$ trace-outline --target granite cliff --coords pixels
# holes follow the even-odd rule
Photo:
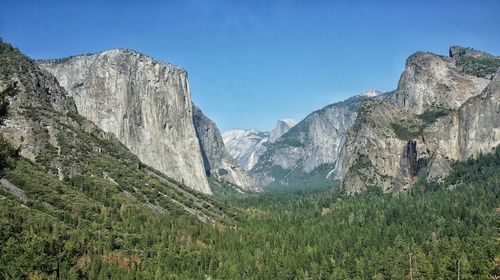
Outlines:
[[[485,53],[466,48],[452,47],[448,58],[428,53],[416,53],[409,58],[395,93],[385,101],[367,101],[362,104],[358,118],[348,134],[341,176],[344,190],[348,193],[357,193],[372,187],[380,187],[387,192],[400,192],[409,188],[417,179],[422,177],[430,179],[441,178],[447,175],[454,161],[464,161],[489,152],[499,144],[500,138],[499,91],[498,87],[500,59]]]
[[[479,94],[489,83],[489,79],[468,74],[463,72],[457,64],[457,59],[453,57],[450,58],[436,55],[431,53],[417,52],[409,57],[406,62],[406,67],[400,79],[397,90],[394,96],[394,101],[398,106],[403,107],[417,114],[422,114],[427,110],[433,108],[439,108],[456,110],[467,100],[471,97]]]
[[[55,220],[68,221],[74,226],[77,219],[83,224],[92,219],[99,221],[107,207],[113,205],[122,211],[133,208],[162,215],[182,215],[193,216],[206,223],[211,223],[227,221],[228,217],[214,200],[155,170],[144,164],[111,134],[104,131],[78,113],[74,101],[53,75],[38,67],[36,62],[25,56],[16,49],[0,40],[0,140],[3,152],[10,151],[8,165],[1,163],[0,170],[2,177],[0,188],[3,200],[7,194],[12,203],[18,203],[36,215],[43,213]]]
[[[94,123],[103,130],[114,135],[142,161],[166,175],[176,179],[197,190],[206,193],[211,193],[205,173],[200,147],[195,131],[192,118],[192,103],[186,71],[179,67],[161,62],[133,51],[116,49],[96,54],[77,56],[64,59],[40,62],[39,66],[53,74],[74,100],[79,113]]]

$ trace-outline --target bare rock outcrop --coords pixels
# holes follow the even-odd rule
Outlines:
[[[372,187],[380,187],[387,192],[400,192],[410,188],[418,178],[438,179],[447,176],[454,161],[464,161],[490,152],[500,144],[500,60],[496,57],[480,52],[451,49],[453,60],[427,53],[418,53],[410,57],[395,94],[388,101],[363,103],[358,118],[348,134],[341,176],[343,189],[348,193],[357,193]],[[458,62],[458,57],[466,57],[466,63]],[[490,78],[492,67],[497,69]]]
[[[417,52],[409,57],[406,62],[406,67],[400,79],[397,90],[394,96],[393,101],[396,105],[407,109],[416,114],[421,114],[430,109],[437,108],[456,110],[468,99],[479,94],[488,84],[491,80],[484,78],[466,74],[457,67],[455,59],[436,55],[431,53]]]
[[[192,103],[186,71],[179,67],[158,61],[133,51],[116,49],[96,54],[72,57],[64,59],[39,62],[39,66],[53,74],[74,100],[79,113],[94,123],[104,131],[112,134],[137,156],[144,163],[179,181],[199,191],[210,194],[211,192],[205,173],[201,151],[193,122]]]

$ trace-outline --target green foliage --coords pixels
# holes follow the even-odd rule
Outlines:
[[[33,67],[33,61],[27,57],[23,55],[20,51],[9,44],[0,41],[0,76],[4,76],[6,77],[14,75],[18,73],[22,73],[27,71]]]
[[[280,138],[278,141],[278,145],[284,145],[294,147],[303,147],[304,145],[300,140],[292,135],[291,136]]]
[[[427,110],[422,114],[418,116],[418,119],[411,121],[402,121],[398,123],[391,123],[391,126],[394,132],[399,139],[406,141],[414,139],[420,136],[423,132],[425,128],[432,124],[438,119],[442,117],[446,116],[450,114],[451,110],[435,107],[434,107]]]
[[[308,173],[302,170],[302,163],[303,162],[299,161],[296,167],[292,170],[287,170],[283,169],[279,166],[273,166],[274,170],[278,172],[274,173],[276,180],[266,188],[274,189],[275,188],[279,189],[283,188],[287,189],[300,188],[307,186],[310,188],[325,187],[332,187],[337,185],[337,181],[335,180],[334,175],[329,173],[335,168],[335,164],[323,164]],[[279,177],[276,175],[281,175]]]
[[[488,74],[494,74],[500,67],[500,59],[495,57],[481,57],[463,56],[459,56],[456,61],[456,65],[461,68],[464,73],[480,77],[484,77]]]
[[[410,274],[415,279],[454,279],[459,262],[462,279],[483,279],[499,276],[498,207],[500,172],[500,148],[490,155],[454,165],[454,172],[441,183],[421,181],[408,193],[395,196],[384,194],[376,187],[357,197],[345,197],[335,185],[314,188],[310,185],[288,191],[274,191],[240,197],[234,196],[222,202],[198,193],[144,165],[122,145],[101,131],[94,129],[79,115],[60,115],[44,105],[33,109],[33,117],[49,124],[57,132],[57,147],[47,145],[46,154],[40,154],[34,163],[18,156],[16,151],[0,136],[0,167],[2,177],[25,193],[27,200],[22,201],[2,188],[0,199],[0,279],[355,279],[408,279]],[[34,70],[30,60],[20,57],[10,65],[7,61],[21,54],[9,45],[0,43],[0,74],[15,74]],[[46,170],[57,161],[62,181]],[[313,176],[322,177],[332,166],[321,166]],[[287,176],[301,176],[301,173],[277,170]],[[47,131],[40,127],[37,136],[47,138]],[[361,158],[358,167],[366,168],[365,159]]]
[[[423,114],[419,115],[419,117],[423,122],[427,124],[431,124],[433,123],[439,118],[446,116],[450,113],[450,110],[445,109],[441,108],[433,108],[426,110]]]
[[[229,173],[230,172],[225,169],[220,168],[218,172],[219,172],[219,175],[223,176],[229,174]]]
[[[273,165],[269,168],[267,168],[267,174],[272,177],[275,178],[282,178],[287,175],[290,171],[290,170],[283,169],[280,165]]]
[[[19,157],[18,152],[9,142],[5,140],[3,134],[0,133],[0,176],[3,176],[4,172],[7,168],[13,168],[15,165],[15,160]]]
[[[75,121],[79,124],[82,124],[84,122],[85,118],[82,116],[74,112],[70,111],[66,115]]]
[[[423,125],[416,123],[403,122],[399,123],[391,123],[391,126],[394,132],[399,139],[406,141],[417,138],[417,137],[421,135],[424,129]]]
[[[10,84],[1,92],[0,93],[0,125],[8,114],[8,110],[9,102],[7,98],[16,94],[17,94],[17,89],[14,84]]]
[[[218,180],[213,176],[208,177],[210,187],[213,193],[217,198],[222,199],[227,199],[235,197],[239,197],[243,195],[242,193],[237,191],[237,186],[231,184],[226,181],[222,181]]]
[[[372,166],[371,162],[367,156],[363,154],[358,154],[357,158],[356,158],[351,167],[352,170],[363,170],[368,168]]]

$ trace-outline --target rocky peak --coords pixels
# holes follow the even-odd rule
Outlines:
[[[430,179],[443,178],[451,169],[452,161],[464,161],[490,152],[500,144],[500,119],[499,115],[500,77],[500,68],[495,57],[477,59],[465,56],[443,57],[428,53],[419,52],[409,57],[395,94],[388,99],[381,102],[365,101],[360,108],[358,118],[349,132],[343,161],[342,184],[347,193],[356,193],[371,187],[378,187],[387,192],[400,192],[408,189],[420,177],[426,177]],[[476,69],[486,70],[490,73],[495,73],[491,79],[485,77]],[[464,64],[457,63],[463,58],[467,58]]]
[[[359,106],[362,101],[374,97],[361,96],[357,95],[341,102],[331,104],[310,114],[292,128],[274,143],[269,148],[260,158],[258,162],[251,171],[254,178],[260,185],[288,186],[313,183],[330,185],[340,172],[341,164],[347,131],[353,124],[356,118]]]
[[[468,47],[455,46],[451,46],[449,49],[449,56],[453,58],[461,57],[466,56],[478,58],[479,57],[493,57],[492,55],[482,51],[476,50],[472,48]]]
[[[454,110],[459,108],[470,97],[478,95],[489,84],[489,79],[468,74],[458,68],[454,60],[449,58],[425,52],[418,52],[408,57],[404,71],[401,77],[396,92],[391,98],[396,105],[403,107],[412,112],[417,114],[421,114],[430,109],[437,108]]]
[[[269,141],[271,143],[273,143],[277,141],[281,136],[287,132],[294,126],[297,124],[297,121],[290,119],[285,119],[283,120],[278,120],[275,129],[274,129],[270,132]]]

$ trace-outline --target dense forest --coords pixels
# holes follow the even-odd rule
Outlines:
[[[64,200],[73,200],[70,208],[50,211],[51,207],[43,207],[28,203],[6,191],[1,191],[0,208],[0,274],[3,279],[279,279],[456,279],[460,274],[460,279],[497,279],[500,274],[500,245],[498,241],[500,181],[500,148],[493,154],[463,163],[456,163],[452,174],[440,183],[419,181],[411,192],[394,196],[382,193],[374,189],[362,195],[347,197],[335,186],[328,188],[308,188],[285,191],[278,190],[241,197],[225,197],[224,208],[238,214],[232,222],[206,224],[188,215],[160,214],[142,206],[121,200],[116,196],[103,196],[100,189],[79,186],[78,182],[62,183],[27,160],[19,158],[15,151],[2,139],[0,145],[2,174],[28,194],[42,197],[51,204],[64,204]]]

